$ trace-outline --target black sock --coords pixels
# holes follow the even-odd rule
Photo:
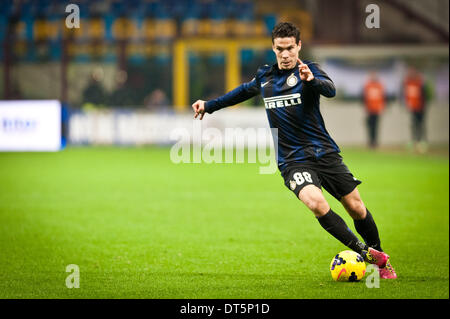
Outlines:
[[[367,214],[365,219],[359,220],[354,220],[355,229],[361,236],[364,240],[367,245],[379,251],[382,251],[377,227],[370,212],[366,209]]]
[[[349,229],[344,220],[330,209],[328,213],[318,218],[317,218],[320,224],[324,229],[341,242],[348,247],[353,250],[361,254],[363,253],[363,250],[367,250],[368,248],[365,244],[360,241],[353,232]]]

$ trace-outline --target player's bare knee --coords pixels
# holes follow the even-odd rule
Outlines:
[[[303,203],[313,212],[316,217],[319,217],[324,215],[328,212],[330,208],[328,204],[325,199],[312,196],[302,199]]]
[[[360,198],[356,199],[353,199],[344,203],[344,206],[349,214],[353,219],[364,219],[366,216],[366,210],[365,206],[363,202]]]
[[[313,212],[316,217],[319,217],[324,215],[328,212],[330,208],[320,189],[313,185],[308,185],[301,190],[298,196],[301,201]]]
[[[366,216],[366,208],[360,196],[357,188],[355,188],[352,192],[346,195],[341,198],[341,202],[346,210],[352,218],[352,219],[357,220],[364,219]]]
[[[315,207],[312,210],[313,214],[314,212],[315,217],[319,217],[323,216],[329,212],[330,208],[330,206],[325,202],[319,202],[321,203],[316,203]]]

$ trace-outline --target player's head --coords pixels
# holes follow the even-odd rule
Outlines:
[[[408,67],[407,76],[411,78],[420,78],[420,74],[418,70],[413,66],[412,65]]]
[[[288,22],[281,22],[276,25],[272,31],[272,47],[277,59],[278,67],[281,69],[290,69],[294,68],[297,62],[298,54],[301,48],[300,32],[297,27],[293,24]]]
[[[371,70],[369,73],[369,80],[372,81],[378,81],[378,75],[376,71],[375,70]]]

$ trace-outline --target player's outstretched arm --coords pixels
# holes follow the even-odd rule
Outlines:
[[[199,114],[202,120],[204,112],[211,114],[216,111],[226,107],[238,104],[260,93],[260,89],[259,84],[254,78],[252,81],[242,84],[234,89],[223,95],[217,98],[210,100],[206,101],[200,100],[196,101],[192,106],[195,113],[194,117],[197,118]]]
[[[200,114],[200,118],[198,119],[202,120],[205,114],[205,101],[201,100],[198,100],[192,104],[192,107],[195,113],[194,116],[194,118],[197,118]]]

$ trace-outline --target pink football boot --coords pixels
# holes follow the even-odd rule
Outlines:
[[[378,251],[370,247],[369,248],[367,252],[364,257],[365,261],[369,263],[377,265],[380,269],[384,268],[386,265],[388,261],[389,257],[386,253]]]
[[[385,267],[383,268],[379,268],[379,270],[380,278],[385,279],[396,279],[397,277],[397,275],[389,260],[388,260]]]

